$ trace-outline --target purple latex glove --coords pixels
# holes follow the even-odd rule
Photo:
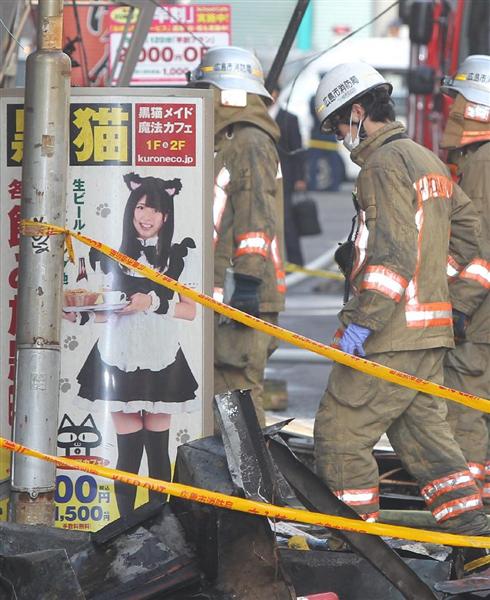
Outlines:
[[[373,332],[369,329],[361,326],[354,323],[350,323],[344,332],[342,337],[339,342],[341,350],[347,353],[364,357],[366,354],[363,345],[367,338]]]

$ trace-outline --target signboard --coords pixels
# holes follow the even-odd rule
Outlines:
[[[71,82],[72,86],[106,86],[109,64],[108,6],[97,6],[94,2],[93,6],[68,5],[64,6],[63,22],[64,52],[68,54],[72,61]]]
[[[209,47],[229,45],[231,36],[231,13],[229,5],[167,5],[157,9],[147,37],[140,54],[131,82],[135,85],[181,85],[186,83],[186,73],[198,66],[204,53]],[[112,79],[117,80],[118,73],[126,53],[126,49],[122,49],[121,58],[114,74],[115,61],[129,12],[127,7],[111,8],[108,22],[110,45],[110,60]],[[136,18],[136,10],[133,22],[129,27],[129,31],[133,31]]]
[[[58,450],[60,455],[167,480],[178,445],[210,432],[212,387],[211,315],[199,306],[125,268],[91,248],[74,241],[76,264],[65,261]],[[67,195],[67,227],[101,241],[195,289],[209,293],[212,289],[210,189],[208,179],[212,184],[212,104],[208,90],[124,90],[111,95],[112,89],[78,89],[70,107],[70,160]],[[15,305],[23,125],[22,99],[5,93],[0,96],[0,138],[1,276],[1,435],[11,436],[15,349]],[[152,498],[153,493],[72,470],[57,469],[56,522],[59,527],[94,531]]]

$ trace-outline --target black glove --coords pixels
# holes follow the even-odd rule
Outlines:
[[[463,313],[453,308],[452,314],[453,326],[454,338],[456,343],[460,343],[466,340],[466,329],[469,323],[469,317]]]
[[[252,276],[234,273],[235,288],[230,301],[231,306],[247,313],[252,316],[259,316],[259,287],[261,283],[261,280]]]

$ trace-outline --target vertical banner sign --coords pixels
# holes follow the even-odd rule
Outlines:
[[[194,5],[167,5],[157,9],[147,37],[142,49],[131,81],[132,85],[180,85],[186,83],[186,73],[198,66],[204,53],[209,47],[230,45],[231,36],[231,11],[229,5]],[[129,12],[129,7],[117,7],[111,9],[108,22],[110,46],[109,50],[112,79],[116,81],[127,50],[127,45],[122,51],[118,65],[114,65]],[[128,32],[132,32],[137,18],[137,11],[133,12],[133,22],[129,24]]]
[[[75,265],[65,260],[61,347],[60,409],[58,435],[58,454],[168,481],[178,445],[203,435],[203,396],[211,391],[212,357],[204,351],[204,328],[210,317],[200,306],[142,277],[137,271],[127,269],[95,250],[74,240]],[[109,96],[110,90],[80,90],[70,105],[70,161],[67,195],[67,227],[102,242],[197,290],[211,289],[211,266],[206,264],[206,245],[210,245],[210,234],[205,220],[204,177],[204,101],[202,92],[177,90],[128,92]],[[15,344],[15,302],[23,122],[23,105],[6,96],[0,99],[2,134],[1,167],[1,357],[2,435],[11,436]],[[69,469],[57,469],[56,522],[62,528],[94,531],[150,500],[163,500],[162,495]]]
[[[71,80],[72,86],[106,86],[109,66],[109,36],[108,25],[109,7],[104,5],[98,6],[94,3],[90,6],[85,6],[73,3],[74,5],[64,5],[63,32],[65,43],[63,50],[69,55],[72,61],[72,69]],[[84,76],[84,71],[86,72],[88,81]]]
[[[0,253],[0,410],[0,436],[10,439],[12,434],[15,383],[16,331],[16,321],[18,274],[19,230],[21,190],[21,174],[24,122],[24,113],[22,101],[19,97],[7,104],[0,96],[1,105],[0,120]],[[11,458],[5,450],[0,450],[0,520],[7,520],[7,507],[9,491],[10,465]]]

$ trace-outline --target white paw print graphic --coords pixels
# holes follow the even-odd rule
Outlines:
[[[76,349],[79,346],[76,336],[67,336],[64,341],[64,348],[72,351]]]
[[[176,436],[176,440],[178,444],[184,444],[190,441],[191,438],[187,429],[182,429],[177,432]]]
[[[109,205],[106,203],[100,203],[96,208],[96,213],[97,215],[103,217],[101,218],[106,218],[111,212]]]
[[[61,378],[60,381],[60,388],[61,392],[65,393],[69,391],[71,389],[71,385],[69,379],[65,378]]]

